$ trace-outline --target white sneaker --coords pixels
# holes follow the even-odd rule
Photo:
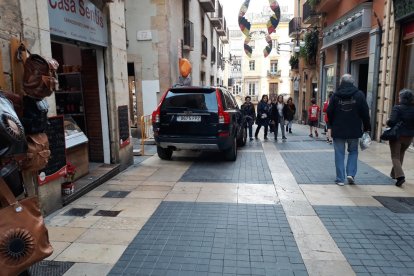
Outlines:
[[[345,183],[341,182],[336,181],[335,183],[339,186],[344,186],[344,184]]]
[[[350,176],[347,176],[347,179],[348,183],[352,185],[356,183],[355,182],[354,177]]]

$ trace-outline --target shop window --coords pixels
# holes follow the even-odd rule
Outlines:
[[[334,92],[335,86],[335,71],[333,66],[328,66],[330,67],[325,67],[324,71],[325,77],[325,82],[323,99],[324,101],[327,97],[327,96],[330,92]]]

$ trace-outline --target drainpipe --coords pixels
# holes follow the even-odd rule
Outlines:
[[[381,84],[381,88],[379,92],[378,104],[377,123],[377,127],[376,140],[379,141],[382,130],[383,121],[384,113],[385,89],[386,85],[387,67],[389,45],[388,40],[389,42],[390,23],[391,15],[391,0],[387,0],[386,8],[385,13],[387,17],[384,24],[384,30],[385,34],[384,37],[383,56],[382,69],[381,67],[382,72],[380,84]]]

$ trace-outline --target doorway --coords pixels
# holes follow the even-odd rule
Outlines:
[[[351,68],[352,72],[351,73],[353,77],[355,80],[355,86],[364,93],[365,97],[367,96],[368,78],[369,64],[369,60],[367,59],[363,59],[365,60],[357,61],[353,62]]]

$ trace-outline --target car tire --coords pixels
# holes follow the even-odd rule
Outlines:
[[[247,129],[243,127],[241,129],[241,133],[239,138],[237,140],[237,145],[238,147],[242,147],[246,144],[247,138]]]
[[[235,161],[237,158],[237,141],[236,137],[234,137],[232,145],[230,148],[224,151],[224,156],[227,161]]]
[[[172,155],[173,151],[171,149],[167,148],[163,148],[159,146],[157,146],[157,153],[160,159],[165,160],[171,160]]]

